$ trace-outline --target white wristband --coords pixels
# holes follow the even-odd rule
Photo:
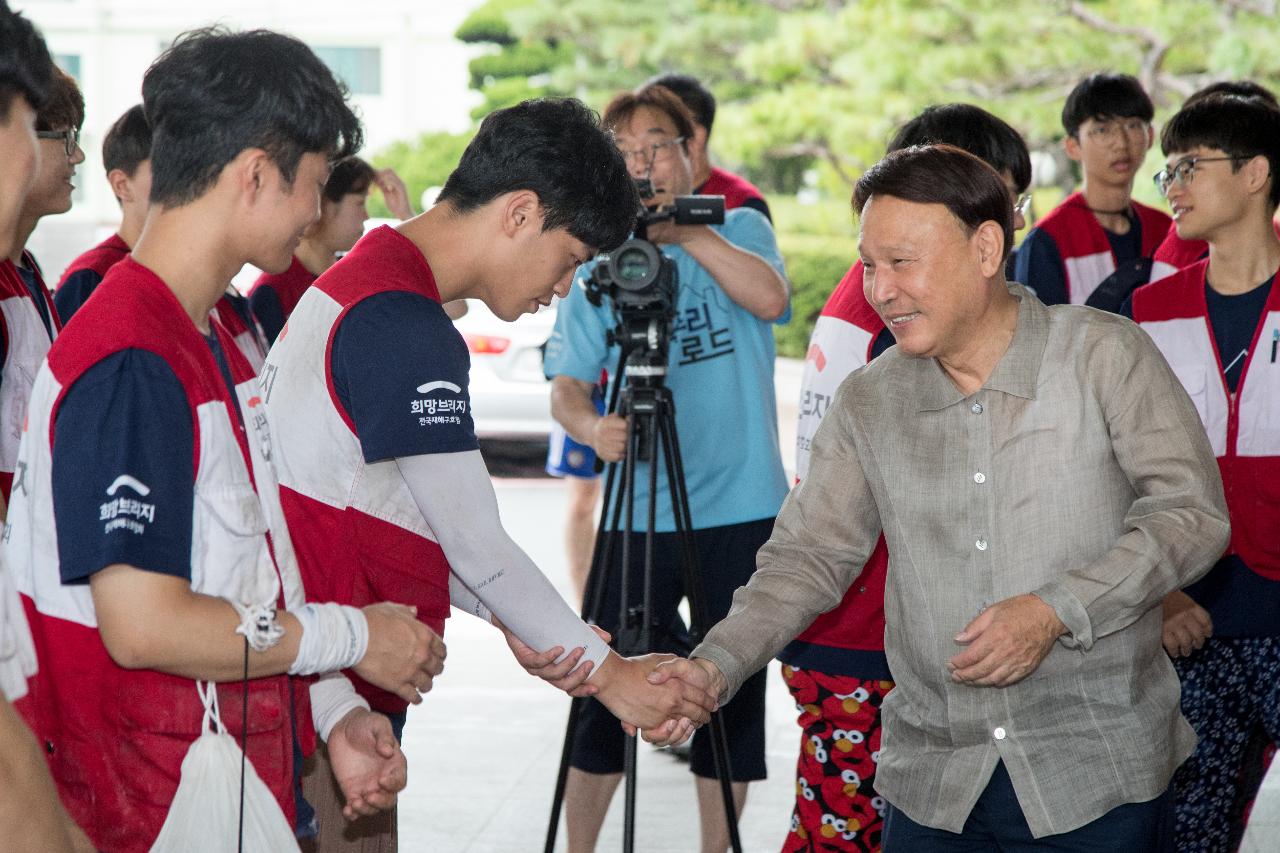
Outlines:
[[[334,726],[354,708],[370,709],[368,702],[355,691],[349,680],[340,674],[334,673],[322,677],[309,687],[314,726],[320,738],[327,743]]]
[[[298,654],[289,671],[290,675],[305,675],[337,671],[355,666],[363,659],[368,647],[368,625],[364,614],[358,608],[332,603],[309,603],[291,612],[302,626]]]

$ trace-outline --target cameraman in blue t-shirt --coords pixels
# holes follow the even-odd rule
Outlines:
[[[728,613],[733,592],[754,572],[756,551],[767,539],[788,487],[779,452],[773,377],[775,353],[771,324],[789,319],[789,288],[771,225],[758,211],[742,208],[728,211],[723,226],[680,226],[668,221],[648,226],[647,234],[677,266],[679,283],[666,383],[673,396],[708,620],[715,621]],[[615,369],[619,352],[608,344],[608,332],[615,325],[612,305],[591,306],[582,287],[576,287],[561,305],[546,356],[546,373],[553,377],[552,414],[575,440],[591,446],[602,460],[613,463],[625,454],[627,420],[616,414],[600,414],[592,401],[592,389],[603,369]],[[693,119],[684,103],[664,87],[651,85],[614,97],[604,112],[603,125],[612,129],[633,177],[650,179],[656,192],[649,205],[665,205],[694,188],[688,145],[694,134]],[[565,802],[570,851],[591,850],[623,769],[623,735],[609,712],[593,700],[587,703],[575,734]],[[728,735],[735,801],[740,812],[749,781],[764,778],[764,673],[760,673],[722,711]],[[658,466],[651,619],[658,625],[672,624],[683,590],[679,549],[664,466]],[[692,757],[702,821],[702,850],[723,851],[729,843],[707,730],[695,736]],[[627,601],[640,602],[648,489],[647,465],[640,464],[635,475],[635,520]],[[621,566],[611,565],[601,608],[601,627],[617,635]],[[578,282],[590,275],[590,265],[577,271]]]

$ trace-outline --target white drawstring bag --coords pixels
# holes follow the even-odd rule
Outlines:
[[[197,689],[205,708],[201,734],[190,747],[181,767],[181,780],[161,831],[149,853],[238,853],[242,750],[226,731],[219,717],[216,685],[197,681]],[[274,796],[262,781],[249,761],[244,761],[244,853],[287,853],[300,851],[295,836]]]

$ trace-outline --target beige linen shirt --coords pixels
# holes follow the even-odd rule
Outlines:
[[[912,358],[892,349],[845,380],[815,437],[809,474],[786,500],[750,583],[737,591],[731,612],[693,653],[718,665],[733,692],[819,614],[837,605],[884,530],[890,556],[886,594],[886,652],[897,686],[884,701],[882,745],[876,783],[879,792],[916,822],[958,833],[1001,759],[1035,837],[1070,832],[1123,803],[1147,801],[1163,792],[1196,738],[1179,711],[1179,680],[1161,644],[1161,598],[1204,574],[1227,545],[1229,529],[1219,472],[1196,410],[1153,343],[1129,320],[1078,305],[1047,307],[1020,285],[1009,285],[1020,302],[1015,338],[981,390],[965,397],[934,359]],[[1030,591],[1051,605],[1068,629],[1030,677],[1003,689],[953,683],[946,662],[963,648],[953,639],[985,606]]]

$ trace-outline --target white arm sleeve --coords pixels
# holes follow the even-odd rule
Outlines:
[[[370,706],[356,691],[348,679],[340,673],[334,672],[323,675],[309,687],[314,727],[321,740],[327,743],[333,727],[354,708],[362,708],[368,710]]]
[[[450,603],[452,607],[468,613],[487,622],[491,622],[491,612],[455,573],[451,572],[449,578]]]
[[[593,661],[593,676],[610,652],[607,645],[575,614],[529,557],[513,542],[501,524],[496,498],[489,475],[479,450],[451,453],[429,454],[397,458],[397,464],[423,516],[434,531],[456,577],[482,605],[499,618],[521,641],[535,650],[545,650],[561,645],[567,652],[585,646],[582,662]],[[439,483],[450,483],[449,500],[439,500]],[[456,588],[451,577],[451,593]]]

